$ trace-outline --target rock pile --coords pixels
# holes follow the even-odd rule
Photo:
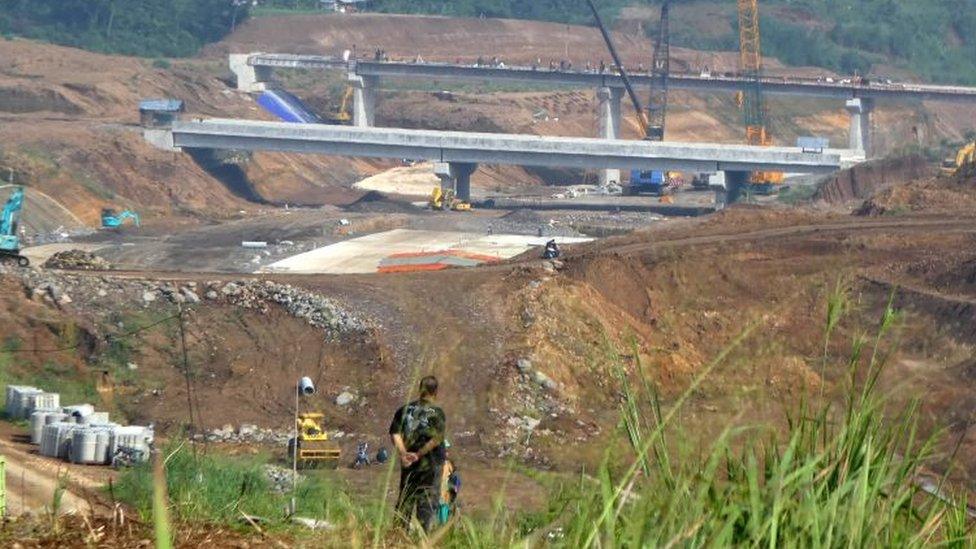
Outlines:
[[[269,490],[276,493],[284,493],[291,490],[293,481],[293,470],[272,464],[264,464],[263,471],[269,483]],[[298,479],[300,483],[302,475],[298,474]]]
[[[249,424],[242,424],[236,431],[232,425],[225,425],[220,428],[214,429],[206,433],[198,433],[192,436],[193,440],[200,442],[205,441],[210,442],[236,444],[267,444],[284,446],[292,436],[292,431],[265,429]]]
[[[108,270],[112,269],[112,265],[105,259],[93,253],[80,250],[75,249],[58,252],[48,259],[43,265],[45,268],[73,270]]]
[[[286,284],[282,284],[269,280],[241,280],[224,283],[213,281],[207,283],[205,297],[214,300],[224,299],[238,306],[248,309],[256,310],[264,314],[268,313],[270,303],[282,306],[290,315],[303,320],[311,326],[333,332],[356,333],[365,332],[367,328],[364,322],[347,311],[331,299],[309,291]]]
[[[267,428],[262,428],[252,424],[241,424],[236,430],[232,425],[228,424],[219,428],[213,429],[205,433],[196,433],[190,438],[197,442],[208,442],[230,444],[263,444],[284,447],[293,435],[293,431],[287,430],[278,430]],[[348,434],[342,431],[329,431],[328,436],[333,440],[340,440],[350,438],[363,435]]]
[[[343,334],[362,334],[368,331],[367,323],[330,298],[301,288],[268,280],[253,279],[228,282],[211,281],[201,285],[193,281],[182,282],[143,280],[110,276],[97,276],[55,272],[36,269],[21,269],[0,263],[0,274],[17,274],[28,294],[33,298],[63,306],[73,302],[75,307],[87,307],[101,313],[109,313],[106,303],[131,304],[152,307],[164,302],[194,304],[209,301],[226,303],[265,314],[269,313],[273,306],[280,306],[289,314],[326,333],[329,338]]]

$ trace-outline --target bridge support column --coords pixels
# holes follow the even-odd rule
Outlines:
[[[845,107],[849,114],[850,120],[849,149],[863,151],[866,158],[869,154],[871,145],[870,136],[870,114],[873,109],[873,99],[855,98],[847,101]]]
[[[378,82],[378,77],[360,76],[351,74],[348,78],[349,85],[353,87],[353,126],[358,127],[373,127],[375,124],[375,116]]]
[[[255,67],[248,64],[248,59],[251,54],[229,54],[229,67],[236,77],[238,90],[248,93],[259,93],[264,91],[267,87],[267,83],[272,81],[272,71],[271,67]]]
[[[434,165],[434,172],[441,180],[441,189],[453,189],[457,198],[466,202],[470,202],[471,198],[471,188],[470,179],[472,174],[477,168],[477,164],[473,163],[449,162],[436,162]]]
[[[746,192],[751,172],[745,171],[724,171],[725,181],[725,186],[724,199],[716,195],[716,203],[722,202],[722,207],[737,202],[742,196]]]
[[[597,96],[599,104],[599,137],[605,139],[619,139],[621,131],[621,107],[623,95],[623,90],[619,88],[602,87],[597,89]],[[621,184],[621,171],[616,169],[606,169],[601,172],[600,181],[600,186],[606,186],[612,183]]]

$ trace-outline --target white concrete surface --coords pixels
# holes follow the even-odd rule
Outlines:
[[[397,229],[390,231],[373,234],[312,250],[277,262],[263,268],[259,272],[319,273],[330,274],[372,273],[377,271],[382,260],[392,255],[411,253],[433,253],[451,250],[494,257],[501,260],[516,256],[534,247],[543,246],[551,238],[504,234],[491,235],[442,231],[428,231]],[[555,240],[561,244],[579,243],[593,240],[588,238],[567,238],[559,237]]]

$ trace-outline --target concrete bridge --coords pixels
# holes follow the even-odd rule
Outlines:
[[[375,125],[376,92],[382,78],[408,78],[412,79],[524,83],[596,89],[600,104],[600,138],[619,138],[621,103],[624,94],[622,78],[617,74],[595,71],[551,70],[541,67],[511,67],[375,61],[344,61],[337,57],[265,53],[230,55],[230,66],[237,76],[239,89],[250,92],[262,91],[267,83],[273,82],[273,69],[339,70],[347,72],[349,82],[354,88],[354,125],[362,127]],[[976,105],[976,88],[888,82],[850,83],[812,79],[765,77],[763,83],[764,91],[768,94],[842,99],[850,116],[849,148],[867,156],[870,150],[870,117],[875,101],[935,100]],[[670,88],[698,91],[727,93],[739,91],[750,83],[748,78],[732,75],[673,74],[669,76]],[[651,76],[646,74],[633,74],[631,78],[637,86],[651,86]]]
[[[445,186],[452,186],[460,198],[470,201],[470,176],[479,163],[598,169],[612,168],[674,170],[696,172],[728,172],[742,174],[753,171],[780,171],[798,173],[828,173],[841,167],[838,154],[805,152],[796,148],[584,138],[399,129],[221,119],[174,122],[172,129],[156,137],[155,144],[175,148],[200,148],[325,154],[342,156],[426,160],[432,161]]]

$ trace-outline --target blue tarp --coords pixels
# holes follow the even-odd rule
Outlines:
[[[298,123],[321,123],[321,119],[304,105],[300,99],[284,90],[267,90],[260,95],[257,102],[260,105],[269,112],[285,122]]]

